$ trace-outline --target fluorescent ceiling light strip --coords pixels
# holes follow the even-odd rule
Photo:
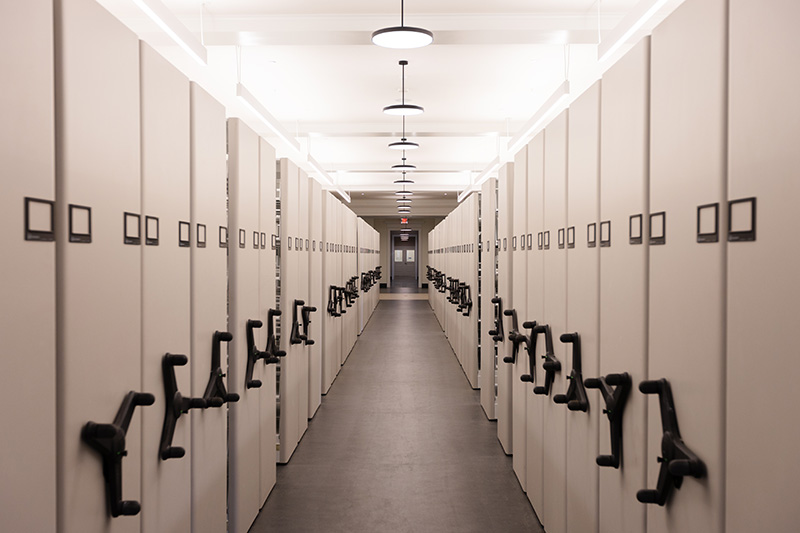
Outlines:
[[[527,143],[531,137],[537,133],[545,125],[553,112],[557,110],[570,95],[570,83],[566,79],[551,95],[548,99],[525,125],[509,142],[506,152],[508,156],[513,155]],[[459,204],[472,193],[480,189],[483,183],[498,171],[503,162],[498,156],[479,175],[472,186],[467,188],[458,195]]]
[[[299,143],[269,112],[240,82],[236,87],[236,95],[269,129],[285,143],[295,150],[298,153],[303,153]]]
[[[598,62],[602,62],[627,43],[630,38],[639,30],[663,7],[671,0],[641,0],[622,21],[620,21],[611,33],[610,37],[598,45]]]
[[[351,203],[351,199],[350,195],[346,192],[340,189],[336,189],[335,192],[344,200],[348,203]]]
[[[526,144],[532,136],[538,132],[550,115],[570,94],[570,86],[569,81],[564,81],[551,95],[520,131],[509,141],[506,153],[510,156],[514,154]]]
[[[352,202],[349,194],[338,186],[335,183],[332,178],[310,154],[308,157],[308,163],[317,174],[322,178],[327,181],[331,188],[343,198],[348,203]]]
[[[308,157],[308,162],[313,170],[322,178],[330,184],[330,186],[335,188],[336,186],[331,177],[328,173],[324,171],[316,160],[310,155]]]
[[[139,7],[147,16],[197,62],[203,66],[207,66],[207,49],[201,42],[163,3],[158,0],[133,0],[133,3]]]
[[[236,87],[236,93],[238,98],[283,142],[295,151],[297,155],[302,159],[302,151],[299,143],[280,123],[240,82]],[[305,162],[310,166],[312,170],[318,174],[323,181],[327,181],[331,188],[343,198],[346,202],[350,203],[351,199],[350,195],[336,184],[330,175],[322,169],[318,162],[309,155],[308,155]],[[299,166],[304,166],[302,162],[296,161]]]
[[[491,177],[491,175],[498,171],[503,162],[497,156],[477,177],[473,186],[469,186],[460,193],[457,198],[458,203],[460,203],[472,193],[480,189],[482,184]]]

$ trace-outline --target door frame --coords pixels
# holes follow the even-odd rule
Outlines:
[[[415,263],[419,264],[419,230],[413,230],[410,232],[404,232],[397,230],[390,230],[389,241],[390,239],[390,254],[389,258],[390,262],[390,272],[389,287],[391,287],[395,276],[395,263],[394,259],[395,247],[395,238],[405,233],[409,234],[410,236],[414,237]],[[419,289],[419,282],[420,278],[419,273],[419,266],[415,270],[415,280]]]

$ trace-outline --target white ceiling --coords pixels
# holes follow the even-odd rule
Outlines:
[[[208,66],[198,65],[134,6],[132,0],[97,0],[226,106],[229,116],[239,116],[276,146],[279,156],[296,156],[236,98],[236,82],[240,81],[353,199],[353,210],[368,216],[396,214],[394,195],[377,196],[376,191],[394,192],[399,175],[389,168],[401,162],[402,152],[388,149],[386,144],[400,139],[401,119],[383,114],[382,107],[401,101],[401,71],[397,61],[406,58],[406,101],[425,106],[425,114],[406,119],[407,137],[420,144],[420,149],[407,152],[408,162],[419,167],[410,190],[437,192],[437,196],[426,199],[425,214],[444,215],[456,205],[453,195],[469,186],[472,180],[505,150],[506,143],[540,107],[567,76],[576,95],[601,74],[596,60],[598,36],[607,35],[639,0],[602,0],[598,14],[597,0],[406,0],[404,23],[432,30],[435,44],[421,49],[402,51],[380,48],[370,43],[370,33],[382,27],[399,25],[399,0],[161,0],[183,24],[203,40],[208,50]]]
[[[191,15],[197,11],[200,5],[205,4],[208,11],[217,15],[237,15],[241,16],[262,15],[326,15],[333,14],[356,15],[370,15],[379,14],[399,17],[400,1],[395,0],[295,0],[208,0],[204,2],[196,0],[168,0],[164,2],[179,16]],[[595,0],[408,0],[405,2],[406,22],[410,26],[416,24],[414,17],[418,14],[537,14],[585,12],[593,8],[596,4]],[[612,11],[624,11],[630,7],[631,2],[627,0],[604,0],[603,7]]]

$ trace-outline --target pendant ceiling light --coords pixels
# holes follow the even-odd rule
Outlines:
[[[402,179],[396,180],[395,179],[394,183],[399,184],[404,184],[402,185],[408,184],[412,184],[415,182],[406,178],[406,173],[404,170],[402,177]]]
[[[405,66],[409,63],[405,60],[401,60],[399,63],[401,66],[402,71],[401,88],[401,104],[395,104],[384,107],[383,112],[390,115],[400,115],[405,116],[422,114],[424,112],[424,108],[418,105],[408,104],[405,103]]]
[[[401,141],[391,143],[387,146],[392,149],[403,150],[410,150],[419,148],[419,144],[412,142],[408,141],[406,137],[405,128],[405,117],[402,118],[402,136]]]
[[[403,188],[401,191],[397,191],[394,193],[398,196],[403,197],[408,197],[413,195],[413,192],[405,190],[405,184],[403,184]]]
[[[405,175],[405,171],[410,171],[416,169],[416,166],[412,165],[411,165],[406,162],[405,151],[403,153],[402,162],[401,164],[392,166],[392,169],[402,171],[403,171]]]
[[[404,0],[401,0],[401,26],[383,28],[372,33],[372,42],[379,46],[396,49],[407,49],[423,47],[433,42],[433,35],[430,31],[420,28],[412,27],[404,25]]]
[[[396,200],[398,204],[411,204],[412,202],[413,201],[409,198],[399,198]]]

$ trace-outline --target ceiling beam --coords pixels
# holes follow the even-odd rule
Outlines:
[[[205,21],[196,12],[176,12],[180,20],[194,32],[203,33],[205,46],[226,46],[235,45],[248,46],[355,45],[371,46],[371,34],[375,29],[397,24],[397,13],[385,14],[334,13],[282,14],[251,14],[247,16],[216,16],[212,7],[204,9]],[[434,45],[511,45],[534,44],[598,44],[598,30],[611,30],[622,18],[624,13],[601,13],[599,19],[596,10],[590,9],[583,13],[546,13],[414,14],[413,25],[431,29],[435,35]],[[132,15],[130,23],[143,29]],[[122,0],[101,0],[105,3],[114,3]]]
[[[370,31],[267,30],[269,31],[233,31],[205,32],[205,46],[338,46],[372,45]],[[565,30],[561,29],[531,30],[519,30],[500,29],[496,30],[474,30],[440,31],[435,32],[435,45],[528,45],[532,44],[553,45],[576,44],[598,44],[598,34],[596,29]]]
[[[440,217],[446,216],[456,208],[457,204],[414,208],[410,214],[400,214],[402,213],[391,214],[392,211],[397,211],[386,207],[365,205],[354,202],[347,206],[359,216],[394,218],[406,217],[412,219],[423,217],[431,217],[435,216]]]
[[[400,20],[395,10],[388,14],[350,13],[301,13],[289,14],[249,13],[245,16],[215,14],[213,6],[205,9],[205,26],[216,31],[242,30],[247,31],[289,31],[312,30],[318,32],[338,32],[366,31],[371,32],[378,28],[394,25]],[[406,15],[406,22],[412,25],[427,28],[434,32],[469,30],[473,31],[490,30],[549,30],[556,29],[597,30],[598,18],[595,7],[580,13],[560,13],[551,11],[535,13],[447,13]],[[612,29],[626,13],[607,12],[602,11],[599,20],[602,29]],[[191,29],[199,30],[201,20],[197,10],[175,13]]]
[[[328,133],[320,132],[314,132],[300,133],[297,137],[324,138],[384,138],[401,137],[401,131],[375,131],[363,132],[332,132]],[[453,138],[476,137],[499,137],[503,134],[498,131],[462,132],[455,131],[443,132],[427,131],[425,132],[406,132],[406,138]]]
[[[430,121],[418,119],[411,126],[424,125],[426,132],[416,134],[420,136],[458,136],[462,134],[469,136],[493,136],[500,135],[511,136],[517,129],[523,125],[522,121],[501,120],[497,121]],[[398,135],[402,132],[394,118],[385,118],[379,121],[361,122],[298,122],[294,127],[296,136],[375,136],[376,132],[380,134],[386,133]],[[415,135],[414,131],[407,131],[408,136]]]
[[[384,178],[389,174],[399,176],[401,172],[397,170],[386,167],[385,163],[343,163],[341,164],[331,164],[327,165],[329,172],[336,172],[341,175],[350,174],[376,174]],[[446,164],[437,163],[425,164],[424,169],[418,169],[408,172],[408,176],[415,175],[458,174],[466,172],[480,171],[485,163],[474,163],[454,164],[444,163]]]
[[[449,176],[436,178],[435,183],[431,183],[432,180],[422,179],[414,180],[409,174],[408,178],[416,182],[408,186],[408,190],[415,191],[447,192],[456,191],[461,191],[470,185],[470,181],[469,177],[460,176],[456,178]],[[373,179],[354,180],[339,179],[336,183],[341,189],[353,191],[389,191],[393,192],[399,190],[400,185],[393,183],[392,178],[378,182]]]

